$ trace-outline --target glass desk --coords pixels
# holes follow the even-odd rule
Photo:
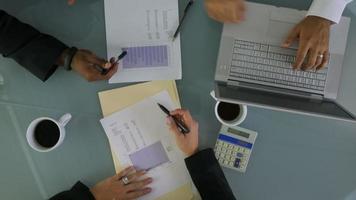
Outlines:
[[[123,84],[110,85],[105,82],[88,83],[76,74],[60,69],[44,84],[11,60],[0,58],[0,72],[4,77],[5,84],[0,86],[0,186],[1,199],[46,199],[58,192],[68,189],[79,179],[90,186],[102,179],[114,174],[114,169],[107,139],[99,122],[101,112],[97,92],[123,86]],[[349,123],[254,108],[250,107],[246,121],[241,125],[259,133],[247,170],[244,174],[224,168],[225,174],[237,198],[247,200],[270,199],[276,200],[313,199],[356,199],[356,125]],[[203,1],[201,0],[194,5],[182,31],[182,47],[183,79],[177,82],[183,107],[190,109],[195,118],[200,122],[200,148],[213,147],[220,125],[214,115],[214,101],[208,96],[213,87],[213,79],[222,25],[209,19],[204,11]],[[1,8],[22,20],[31,24],[44,32],[54,35],[69,45],[90,49],[103,57],[106,56],[103,0],[79,0],[75,6],[68,7],[65,0],[48,1],[44,0],[1,0]],[[37,153],[26,144],[25,134],[28,124],[37,117],[46,116],[57,118],[69,111],[74,117],[67,127],[67,136],[61,147],[49,153]],[[347,51],[345,57],[342,83],[339,102],[356,114],[356,82],[354,78],[356,74],[356,56],[356,2],[350,5],[345,13],[352,18]],[[261,0],[259,2],[302,9],[307,9],[311,1]],[[180,7],[184,9],[185,1],[180,1]]]

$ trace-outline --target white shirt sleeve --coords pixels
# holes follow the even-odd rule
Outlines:
[[[310,7],[309,12],[308,10],[307,16],[316,16],[324,18],[329,20],[335,23],[339,23],[340,20],[343,12],[347,4],[351,2],[353,0],[314,0]]]

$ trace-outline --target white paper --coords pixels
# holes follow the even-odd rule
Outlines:
[[[160,109],[156,103],[160,103],[170,110],[175,109],[174,104],[167,91],[163,91],[134,105],[101,120],[101,123],[104,128],[114,151],[120,162],[124,166],[132,165],[129,155],[160,140],[168,156],[169,162],[163,164],[148,171],[147,175],[153,178],[153,183],[149,186],[153,189],[151,193],[141,198],[142,199],[154,199],[176,189],[181,186],[191,182],[189,174],[184,162],[184,157],[182,153],[177,147],[172,133],[170,133],[166,123],[166,116]]]
[[[158,67],[127,69],[122,67],[122,62],[120,62],[118,71],[109,81],[109,83],[130,82],[157,80],[166,80],[181,79],[181,56],[180,39],[179,35],[173,42],[172,38],[173,33],[177,27],[179,21],[178,4],[178,0],[105,0],[105,11],[106,33],[107,48],[108,58],[115,57],[120,53],[122,48],[133,47],[167,45],[169,50],[169,63],[168,67]]]

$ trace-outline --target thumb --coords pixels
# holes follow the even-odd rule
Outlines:
[[[286,47],[284,48],[290,47],[292,43],[296,40],[299,34],[299,29],[295,28],[293,28],[289,33],[287,37],[284,42],[283,41],[282,47]]]
[[[179,132],[178,128],[176,124],[172,118],[173,117],[167,117],[166,120],[167,125],[168,125],[171,132],[177,137],[179,136]]]

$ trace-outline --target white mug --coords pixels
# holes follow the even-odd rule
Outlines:
[[[236,105],[240,106],[239,107],[240,112],[239,113],[235,119],[227,121],[222,118],[219,114],[218,112],[218,108],[220,103],[228,103],[230,102],[226,102],[218,101],[216,97],[215,96],[215,92],[213,91],[209,94],[216,100],[215,109],[215,113],[216,117],[219,121],[221,123],[224,125],[232,127],[233,126],[237,126],[243,122],[246,118],[247,114],[247,107],[246,105],[238,104],[234,104]]]
[[[39,152],[48,152],[55,149],[62,144],[65,137],[65,127],[72,117],[71,114],[68,113],[64,115],[58,120],[55,120],[51,118],[48,117],[44,117],[38,118],[32,121],[27,130],[26,136],[28,144],[35,150]],[[59,130],[59,138],[56,144],[52,147],[48,148],[41,145],[36,141],[35,136],[35,129],[38,124],[44,120],[48,120],[54,122],[57,126]]]

